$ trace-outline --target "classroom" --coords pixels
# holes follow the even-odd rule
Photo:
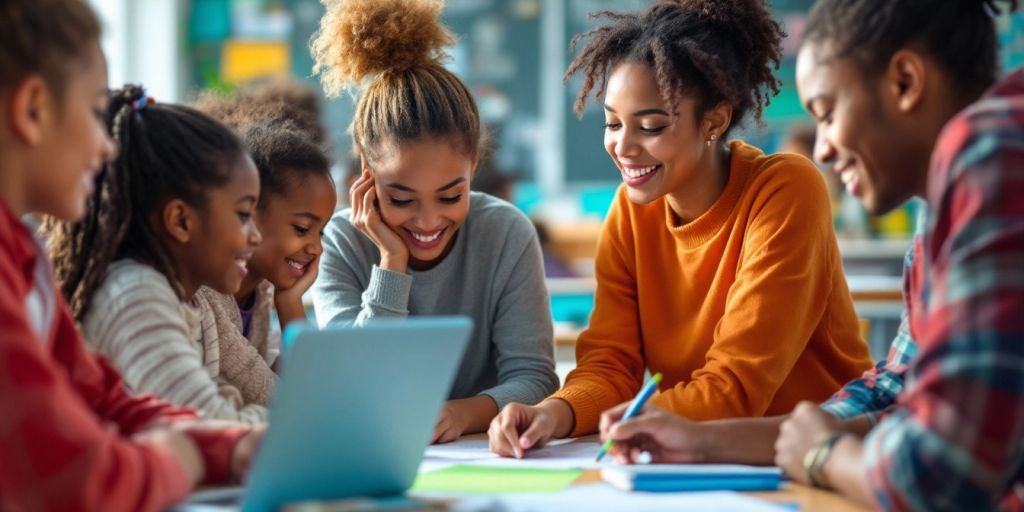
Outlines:
[[[1016,0],[0,0],[0,269],[0,511],[808,511],[1024,510],[1024,4]]]

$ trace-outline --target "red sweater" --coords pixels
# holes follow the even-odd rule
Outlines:
[[[151,445],[131,441],[130,436],[154,424],[197,419],[193,410],[176,407],[150,396],[138,397],[128,394],[119,375],[103,359],[87,351],[65,303],[55,287],[49,262],[29,231],[0,200],[0,410],[0,510],[159,510],[187,496],[190,486],[185,472],[172,457]],[[198,442],[207,459],[213,453],[230,456],[231,446],[239,438],[236,431],[226,431]]]

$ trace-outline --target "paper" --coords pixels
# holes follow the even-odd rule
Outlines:
[[[412,493],[452,493],[485,494],[508,493],[550,493],[560,491],[568,487],[583,473],[579,470],[561,470],[518,468],[493,468],[464,465],[457,465],[444,469],[419,475],[411,489]]]
[[[489,451],[487,439],[458,440],[449,444],[429,446],[426,452],[419,471],[423,472],[443,468],[445,463],[470,464],[474,466],[543,469],[587,469],[605,467],[606,464],[598,464],[595,460],[601,445],[597,442],[572,439],[554,440],[541,449],[527,450],[523,459],[501,457]]]
[[[790,507],[728,491],[677,493],[635,493],[619,491],[604,483],[576,485],[564,491],[552,494],[522,494],[497,497],[483,497],[462,499],[450,508],[455,511],[499,510],[503,512],[532,512],[544,510],[556,510],[560,512],[584,511],[589,512],[617,512],[627,510],[633,512],[664,512],[672,510],[682,510],[696,512],[792,512]]]

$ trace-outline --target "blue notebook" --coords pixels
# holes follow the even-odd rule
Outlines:
[[[602,478],[612,485],[620,489],[630,491],[663,492],[727,490],[740,491],[767,491],[780,489],[783,479],[781,468],[738,465],[677,465],[653,464],[607,467],[601,471]]]

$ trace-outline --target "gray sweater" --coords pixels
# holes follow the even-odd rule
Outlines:
[[[513,206],[497,198],[475,192],[470,195],[470,211],[458,232],[453,250],[436,266],[430,270],[396,273],[379,268],[380,252],[373,242],[351,223],[351,209],[340,210],[332,219],[326,229],[318,279],[312,289],[316,317],[321,326],[338,322],[361,326],[374,318],[407,316],[464,315],[474,319],[474,329],[450,393],[451,400],[483,394],[494,398],[499,408],[512,401],[533,405],[558,389],[558,378],[554,371],[552,320],[539,243],[531,221]]]

